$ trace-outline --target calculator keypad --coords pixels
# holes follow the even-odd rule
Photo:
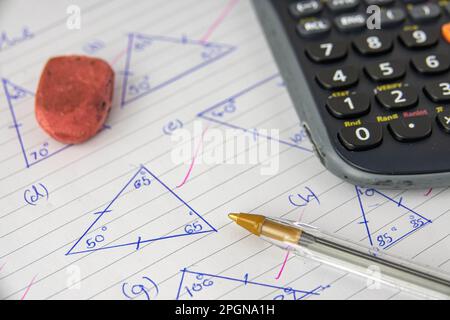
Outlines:
[[[301,15],[296,22],[298,42],[297,50],[304,55],[301,59],[304,74],[311,88],[330,137],[336,143],[340,154],[362,154],[376,148],[402,146],[431,144],[435,136],[441,135],[450,139],[450,3],[434,0],[332,0],[320,1],[324,5],[312,4],[315,0],[305,0],[303,5],[296,8],[314,7],[315,14]],[[370,27],[368,18],[371,12],[366,10],[371,4],[381,7],[379,25]]]

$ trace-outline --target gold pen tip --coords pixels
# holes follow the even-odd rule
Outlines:
[[[228,217],[235,222],[237,222],[237,221],[239,214],[237,213],[231,213],[227,215],[229,216]]]
[[[235,222],[240,226],[252,233],[258,236],[263,235],[267,237],[275,240],[297,244],[300,238],[302,232],[300,229],[275,221],[268,219],[261,215],[245,213],[229,213],[228,217]]]
[[[265,217],[260,215],[251,214],[245,213],[229,213],[228,217],[239,225],[252,233],[259,236],[261,233],[261,229],[263,224],[265,220]]]

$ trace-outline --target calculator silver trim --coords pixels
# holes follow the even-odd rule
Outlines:
[[[301,120],[309,132],[315,151],[323,165],[332,173],[350,183],[367,187],[381,187],[395,189],[405,189],[439,187],[450,186],[450,172],[410,175],[391,175],[375,174],[361,170],[349,164],[336,152],[325,130],[319,130],[325,126],[315,105],[314,100],[306,84],[306,80],[281,23],[269,0],[251,0],[278,66],[285,81],[290,95],[296,110]]]

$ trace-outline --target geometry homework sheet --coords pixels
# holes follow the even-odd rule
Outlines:
[[[405,191],[366,188],[349,184],[329,173],[318,160],[297,116],[249,1],[244,0],[126,1],[113,0],[73,1],[39,1],[39,5],[22,0],[5,0],[0,3],[2,37],[0,43],[0,181],[0,299],[173,299],[184,300],[207,299],[418,299],[396,288],[372,285],[362,278],[314,261],[289,255],[285,264],[286,253],[237,227],[227,216],[229,212],[249,212],[300,221],[313,225],[337,237],[359,244],[372,254],[388,253],[450,273],[450,192],[448,188]],[[104,127],[94,138],[80,145],[64,145],[50,138],[37,124],[34,113],[34,97],[41,72],[48,58],[68,54],[78,54],[99,57],[108,62],[116,72],[113,105]]]

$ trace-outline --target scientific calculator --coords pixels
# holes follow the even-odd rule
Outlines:
[[[450,185],[450,1],[390,0],[253,0],[254,6],[298,114],[322,163],[332,172],[342,178],[358,185],[397,188],[437,187]]]

